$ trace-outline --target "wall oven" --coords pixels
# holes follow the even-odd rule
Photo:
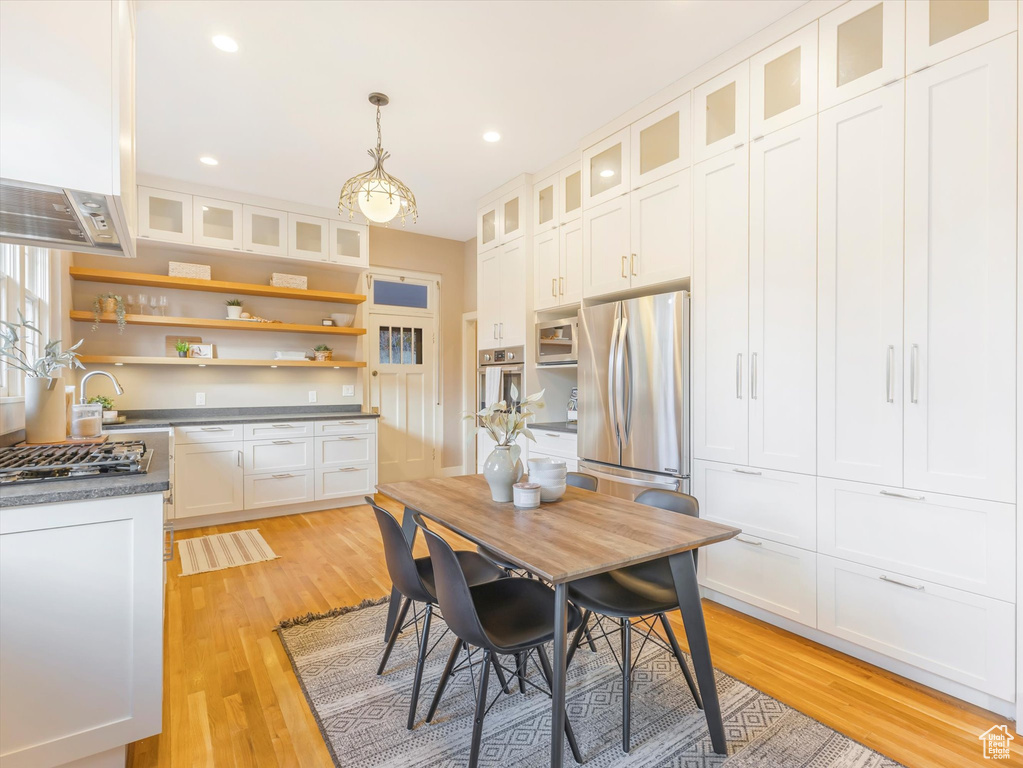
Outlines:
[[[577,348],[578,326],[578,321],[576,317],[548,321],[536,324],[536,365],[558,365],[575,364],[578,360]]]
[[[525,396],[523,379],[524,365],[524,348],[520,346],[501,349],[480,350],[478,356],[478,382],[479,408],[483,409],[489,405],[503,400],[510,406],[516,406]]]

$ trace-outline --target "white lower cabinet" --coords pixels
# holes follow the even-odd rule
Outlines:
[[[231,512],[243,509],[243,444],[240,440],[230,442],[177,444],[175,455],[175,518]]]
[[[320,437],[315,439],[315,467],[333,467],[357,464],[367,464],[375,461],[376,453],[376,435],[342,435],[334,437]]]
[[[244,479],[244,489],[245,509],[255,509],[299,503],[314,500],[314,471],[310,469],[302,471],[286,471],[253,475],[247,474]]]
[[[313,437],[303,439],[287,439],[248,441],[244,442],[244,469],[246,475],[273,472],[283,472],[309,469],[313,468]]]
[[[817,556],[818,623],[819,629],[856,644],[1007,701],[1013,700],[1015,693],[1015,605],[892,572],[822,555]]]
[[[350,467],[320,468],[315,469],[315,486],[314,495],[317,500],[352,496],[373,493],[376,480],[375,466],[354,466]]]

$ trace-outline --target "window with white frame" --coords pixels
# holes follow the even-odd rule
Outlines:
[[[19,322],[19,313],[32,325],[41,331],[41,336],[30,331],[23,334],[24,348],[30,360],[37,359],[49,337],[50,269],[50,252],[46,249],[2,243],[0,247],[0,319],[14,323]],[[24,374],[0,359],[0,396],[23,396],[23,382]]]

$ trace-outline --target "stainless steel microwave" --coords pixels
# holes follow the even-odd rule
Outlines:
[[[578,321],[577,317],[568,318],[543,322],[536,325],[536,364],[540,366],[576,364],[578,360],[577,346],[578,328]]]

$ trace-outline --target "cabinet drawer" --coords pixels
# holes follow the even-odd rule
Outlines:
[[[747,467],[698,460],[693,463],[693,494],[699,500],[702,517],[742,528],[744,532],[776,542],[811,550],[816,550],[816,518],[815,477],[785,472],[754,469]]]
[[[315,436],[323,436],[347,434],[358,434],[375,433],[375,419],[363,418],[361,419],[343,419],[315,422]]]
[[[700,583],[707,587],[789,619],[810,626],[816,626],[816,553],[740,533],[738,537],[702,548],[699,552]]]
[[[1014,643],[1015,631],[1015,610],[1012,604],[866,566],[818,555],[818,629],[1005,700],[1013,700],[1015,675]]]
[[[315,464],[316,468],[325,467],[350,466],[356,464],[375,463],[376,455],[376,435],[343,435],[335,437],[315,437]]]
[[[315,469],[315,496],[316,500],[372,494],[376,480],[376,468],[372,465],[353,467],[321,468]]]
[[[562,458],[577,458],[577,435],[572,433],[565,433],[545,430],[541,427],[531,428],[536,441],[532,445],[535,454],[550,455]]]
[[[312,437],[314,433],[314,422],[290,422],[283,420],[279,422],[244,424],[244,440],[248,441],[253,440]]]
[[[288,439],[253,441],[245,441],[244,446],[245,461],[244,465],[246,474],[312,469],[314,465],[313,458],[313,438],[292,440]]]
[[[903,490],[853,482],[818,479],[818,552],[1007,601],[1015,601],[1015,505]]]
[[[176,444],[184,444],[211,443],[217,442],[238,441],[243,439],[244,428],[242,424],[228,424],[222,425],[211,424],[207,425],[197,425],[176,427],[174,437]]]
[[[254,509],[298,503],[314,500],[314,471],[310,469],[301,471],[246,475],[244,485],[244,495],[245,509]]]

